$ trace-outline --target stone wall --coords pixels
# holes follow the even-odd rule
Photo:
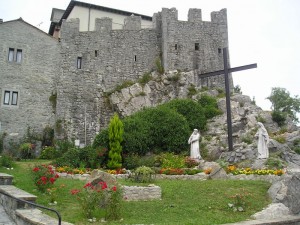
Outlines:
[[[124,30],[112,30],[112,20],[108,18],[97,18],[95,22],[95,31],[79,32],[79,19],[73,19],[62,22],[61,35],[59,42],[27,23],[18,21],[1,24],[0,39],[3,43],[0,56],[1,76],[1,94],[6,87],[19,92],[19,107],[1,107],[1,129],[11,136],[19,138],[23,136],[28,125],[40,133],[45,126],[49,124],[56,128],[56,138],[79,139],[82,144],[89,144],[98,132],[107,125],[111,116],[116,109],[107,103],[105,93],[112,91],[115,87],[128,80],[135,81],[143,75],[156,69],[156,60],[161,58],[166,71],[177,69],[183,71],[194,71],[193,85],[197,87],[207,86],[224,88],[223,76],[199,79],[197,74],[223,69],[222,47],[228,47],[226,10],[212,13],[211,22],[202,21],[200,9],[190,9],[188,17],[190,21],[178,21],[178,13],[175,8],[163,10],[153,15],[153,29],[141,29],[141,16],[130,16],[124,20]],[[22,64],[12,63],[7,61],[9,48],[22,49],[23,53]],[[57,93],[56,112],[52,107],[49,98],[52,93]],[[172,97],[179,95],[176,89]]]
[[[38,29],[25,22],[21,19],[0,24],[0,69],[0,97],[1,101],[0,106],[0,133],[6,133],[5,142],[7,144],[11,140],[16,143],[22,139],[29,126],[37,132],[41,132],[48,125],[54,125],[54,113],[52,105],[48,98],[56,91],[56,87],[55,83],[60,60],[59,48],[55,39]],[[18,98],[17,105],[4,105],[4,91],[14,91],[18,93]],[[16,62],[16,55],[18,50],[22,51],[22,55],[21,62]],[[13,49],[14,56],[12,61],[8,61],[9,49]]]
[[[161,188],[158,186],[154,185],[150,185],[146,187],[136,186],[122,186],[123,190],[123,196],[125,200],[129,201],[133,201],[144,200],[144,201],[151,200],[161,200],[161,193],[162,195]]]

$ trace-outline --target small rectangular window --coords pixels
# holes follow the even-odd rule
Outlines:
[[[98,52],[99,51],[95,50],[95,57],[98,57]]]
[[[137,60],[137,56],[135,54],[134,59],[135,63]]]
[[[17,49],[16,60],[17,63],[21,63],[22,59],[22,50],[21,49]]]
[[[175,50],[179,49],[178,48],[178,45],[176,43],[175,45]]]
[[[18,94],[19,92],[17,91],[3,90],[3,95],[2,102],[3,100],[3,105],[10,106],[18,106]]]
[[[77,69],[81,69],[82,67],[82,57],[78,57],[77,60]]]
[[[5,105],[9,105],[10,99],[10,91],[4,91],[4,97],[3,104]]]
[[[218,52],[219,54],[222,53],[222,49],[220,48],[218,48]]]
[[[195,50],[198,51],[199,49],[199,43],[195,43]]]
[[[14,49],[13,48],[9,48],[8,57],[8,61],[11,62],[13,61],[14,57]]]
[[[18,99],[18,92],[13,91],[12,94],[11,106],[12,105],[17,105]]]

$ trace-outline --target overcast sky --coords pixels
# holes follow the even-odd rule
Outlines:
[[[269,100],[264,99],[270,95],[272,87],[279,87],[286,88],[291,94],[291,96],[300,95],[300,64],[299,60],[300,48],[300,0],[185,0],[153,0],[149,1],[135,0],[81,0],[81,1],[151,16],[163,8],[177,8],[179,15],[179,20],[187,20],[188,8],[202,8],[203,20],[210,21],[210,12],[219,10],[227,7],[229,35],[229,47],[231,67],[241,66],[247,64],[258,63],[258,68],[233,74],[234,85],[240,85],[243,93],[250,96],[251,98],[255,97],[256,104],[265,110],[269,110],[271,105]],[[66,9],[71,0],[0,0],[0,16],[4,21],[13,20],[21,17],[27,22],[47,32],[49,28],[52,8]]]

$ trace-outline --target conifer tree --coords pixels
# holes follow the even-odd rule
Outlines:
[[[116,112],[113,117],[110,121],[109,128],[109,146],[110,146],[108,166],[111,169],[117,169],[122,167],[122,159],[121,155],[122,151],[122,147],[121,144],[123,140],[124,127],[122,122],[119,118],[119,117]]]

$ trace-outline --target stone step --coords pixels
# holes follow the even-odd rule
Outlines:
[[[35,202],[37,197],[36,196],[31,194],[12,185],[0,185],[0,203],[4,208],[4,209],[11,219],[15,221],[16,216],[15,214],[15,210],[25,208],[31,208],[32,206],[26,203],[17,200],[11,197],[13,197],[31,202]],[[2,194],[5,193],[6,195]]]
[[[0,173],[0,185],[12,185],[13,177],[13,176],[8,174],[2,173]]]
[[[25,224],[44,225],[57,225],[58,223],[58,217],[55,218],[43,213],[41,210],[37,209],[19,209],[17,210],[16,211],[16,218],[17,224]],[[62,221],[61,225],[72,225],[71,223],[65,222]]]

